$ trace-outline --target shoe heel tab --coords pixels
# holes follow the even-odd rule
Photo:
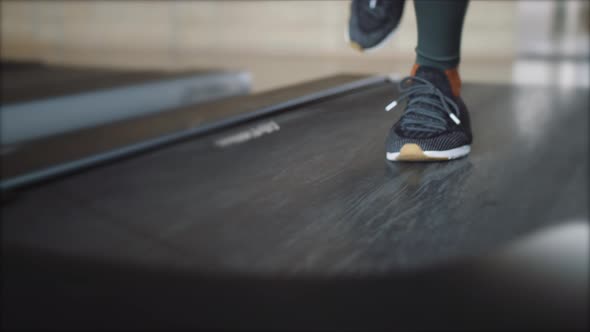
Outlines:
[[[455,97],[459,97],[460,96],[461,86],[462,84],[460,76],[458,70],[458,68],[451,68],[453,69],[449,69],[445,70],[445,73],[450,83],[452,92]]]
[[[418,64],[414,64],[411,70],[410,76],[416,76],[417,72],[417,70],[418,70],[420,66]]]

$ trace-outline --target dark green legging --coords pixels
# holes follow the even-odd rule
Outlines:
[[[418,45],[416,48],[416,63],[420,65],[433,66],[444,70],[457,67],[460,61],[460,55],[461,37],[464,18],[469,0],[414,0],[418,31]]]

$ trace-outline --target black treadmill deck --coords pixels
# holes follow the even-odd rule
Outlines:
[[[296,272],[317,274],[370,273],[416,267],[451,258],[480,254],[525,233],[551,223],[587,217],[587,117],[588,101],[586,91],[468,84],[464,88],[464,97],[471,110],[475,138],[469,158],[446,163],[416,164],[393,164],[385,161],[384,140],[389,128],[400,114],[382,112],[382,107],[397,95],[394,85],[385,83],[246,124],[242,127],[194,139],[75,175],[20,193],[19,197],[3,206],[3,243],[83,256],[138,262],[157,266],[161,264],[252,273]],[[241,144],[219,147],[219,140],[259,125],[273,122],[281,128]]]

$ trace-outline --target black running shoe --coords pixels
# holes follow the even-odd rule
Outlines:
[[[430,161],[449,160],[469,155],[472,138],[469,115],[466,107],[461,98],[453,96],[451,85],[445,73],[438,69],[421,65],[416,71],[416,75],[404,78],[400,83],[401,96],[386,107],[387,111],[391,110],[402,100],[408,99],[400,120],[391,127],[386,143],[386,158],[391,161]]]
[[[363,51],[375,48],[383,44],[388,38],[392,36],[400,21],[404,6],[405,0],[352,0],[350,8],[350,15],[348,29],[348,35],[349,41],[352,47],[358,50]]]

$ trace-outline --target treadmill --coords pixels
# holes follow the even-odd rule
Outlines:
[[[2,72],[0,115],[1,133],[0,140],[4,146],[58,134],[82,128],[86,128],[193,104],[211,101],[231,96],[249,93],[251,84],[249,73],[236,71],[204,70],[177,71],[151,70],[123,70],[99,68],[52,65],[37,62],[15,61],[3,61],[0,65]]]
[[[2,328],[70,328],[75,329],[170,328],[272,330],[527,329],[587,330],[588,297],[588,89],[465,83],[462,90],[469,108],[475,137],[469,157],[450,162],[430,163],[390,163],[385,160],[384,144],[388,129],[400,115],[382,109],[399,95],[397,83],[389,76],[339,75],[271,91],[169,110],[26,142],[2,154]]]

